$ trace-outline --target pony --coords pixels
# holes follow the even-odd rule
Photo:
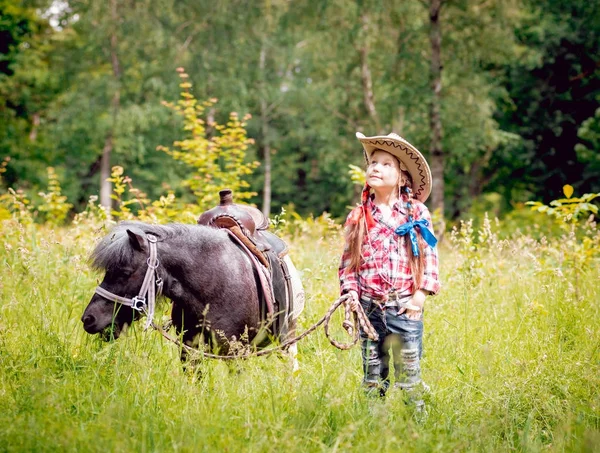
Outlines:
[[[161,293],[172,302],[171,319],[177,333],[188,346],[204,345],[223,354],[231,353],[231,344],[242,343],[261,347],[273,339],[273,319],[266,318],[258,269],[253,260],[225,230],[201,225],[171,224],[165,225],[153,225],[140,222],[122,222],[113,228],[96,246],[90,257],[92,268],[104,271],[104,277],[84,311],[81,319],[85,332],[118,338],[125,328],[146,312],[148,327],[152,321],[155,293]],[[295,332],[297,319],[304,306],[304,295],[298,274],[287,254],[284,258],[291,277],[293,292],[292,310],[286,314],[287,336]],[[289,351],[297,368],[295,343]],[[182,348],[182,360],[186,360],[186,349]]]

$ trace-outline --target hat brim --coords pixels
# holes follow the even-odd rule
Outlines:
[[[363,133],[357,132],[356,137],[362,144],[367,162],[369,162],[374,151],[379,150],[385,151],[393,155],[401,161],[406,167],[413,180],[413,194],[414,198],[424,203],[431,193],[432,183],[432,177],[430,168],[424,156],[411,144],[399,136],[380,136],[366,137]]]

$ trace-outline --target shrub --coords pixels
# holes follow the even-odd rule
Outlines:
[[[244,178],[251,174],[259,162],[245,162],[247,148],[254,142],[248,138],[244,123],[250,116],[240,119],[235,112],[230,114],[228,122],[223,125],[211,120],[204,119],[206,109],[212,107],[216,102],[215,98],[200,104],[190,91],[192,85],[187,81],[188,75],[179,67],[179,75],[183,82],[179,85],[182,89],[181,98],[177,103],[164,102],[163,104],[183,117],[187,138],[173,143],[174,149],[163,146],[156,148],[191,167],[193,174],[183,181],[183,185],[189,188],[196,198],[199,210],[203,211],[214,206],[219,200],[218,190],[229,188],[234,192],[237,201],[247,200],[256,194],[248,190],[249,184]]]

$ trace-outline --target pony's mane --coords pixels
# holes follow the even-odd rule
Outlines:
[[[128,229],[135,233],[140,235],[151,234],[157,237],[159,241],[169,240],[169,239],[189,235],[200,232],[204,229],[198,225],[180,224],[158,225],[128,221],[117,224],[96,246],[90,257],[90,262],[92,267],[97,270],[105,270],[114,265],[123,265],[131,258],[132,250],[129,238],[126,232]]]

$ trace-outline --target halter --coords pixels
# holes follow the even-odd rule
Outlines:
[[[163,282],[162,278],[156,276],[156,270],[160,264],[157,258],[157,237],[147,233],[146,237],[149,243],[149,256],[147,260],[148,267],[140,290],[138,295],[132,298],[126,298],[115,294],[99,286],[95,288],[95,293],[113,302],[128,306],[137,311],[146,314],[147,318],[146,322],[145,329],[152,325],[156,301],[156,296],[161,294],[162,290]],[[146,295],[148,296],[147,302]]]

